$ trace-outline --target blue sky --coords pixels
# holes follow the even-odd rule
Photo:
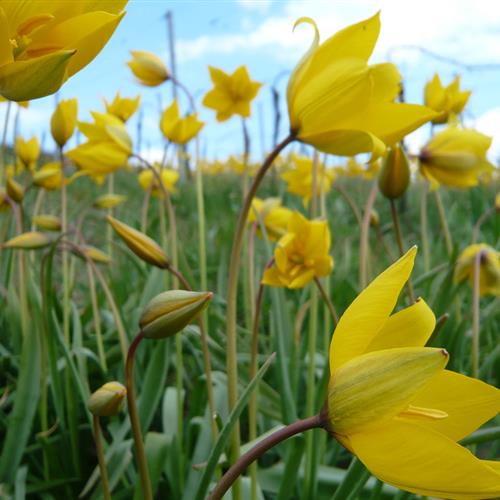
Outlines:
[[[292,34],[293,21],[302,15],[314,17],[318,23],[323,40],[342,27],[370,16],[381,9],[382,31],[372,61],[378,62],[390,60],[398,65],[404,77],[408,102],[421,102],[423,85],[437,70],[445,83],[458,73],[462,75],[462,87],[473,90],[467,114],[467,123],[495,137],[491,156],[500,157],[500,3],[489,0],[378,0],[323,1],[263,0],[190,1],[134,0],[128,3],[127,14],[108,45],[90,65],[67,82],[58,96],[62,98],[77,97],[79,101],[79,119],[89,119],[89,110],[103,110],[102,98],[111,99],[118,90],[125,96],[143,95],[143,153],[151,157],[157,156],[161,148],[161,137],[157,126],[161,103],[164,108],[171,101],[171,89],[168,84],[152,89],[138,86],[126,65],[130,49],[151,50],[168,61],[165,13],[169,10],[173,12],[175,28],[178,78],[187,85],[197,99],[201,117],[207,123],[202,135],[202,149],[209,158],[222,158],[242,150],[241,123],[236,117],[223,124],[216,123],[212,110],[201,109],[201,97],[211,87],[207,67],[210,64],[231,72],[241,64],[246,64],[253,79],[265,83],[254,103],[250,125],[253,154],[258,155],[270,147],[272,127],[271,84],[277,76],[291,70],[308,46],[312,35],[308,27],[300,27]],[[46,148],[52,147],[47,124],[55,102],[53,96],[33,102],[28,110],[20,112],[20,130],[23,135],[44,135]],[[410,145],[415,149],[428,137],[428,129],[423,128],[410,138]],[[458,60],[474,68],[468,68],[431,57],[419,49],[430,50],[445,58]],[[282,103],[283,122],[280,137],[286,133],[287,124],[286,109]],[[137,116],[130,121],[130,132],[135,135],[137,121]],[[281,78],[279,87],[283,94],[287,76]],[[5,110],[4,104],[0,110],[0,120]],[[476,65],[498,65],[490,67],[480,67]]]

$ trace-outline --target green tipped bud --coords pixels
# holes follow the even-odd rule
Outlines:
[[[33,217],[33,223],[37,226],[45,230],[54,231],[58,231],[62,228],[62,223],[61,219],[57,216],[48,214],[41,214]]]
[[[32,232],[27,232],[19,235],[9,240],[2,245],[4,249],[5,248],[28,250],[39,249],[48,246],[51,242],[48,236],[44,234],[39,232],[34,231]]]
[[[378,182],[380,190],[385,197],[389,199],[396,199],[402,196],[405,192],[409,185],[410,179],[410,171],[408,158],[403,148],[398,144],[389,149],[382,166],[379,176]]]
[[[140,318],[139,325],[145,337],[156,339],[165,338],[173,335],[179,332],[200,314],[207,306],[212,297],[212,292],[197,292],[181,290],[171,290],[158,295],[149,302]]]
[[[23,201],[25,192],[23,186],[16,181],[11,177],[9,177],[6,182],[6,187],[7,193],[16,203],[20,203]]]
[[[101,417],[102,416],[114,416],[121,410],[126,396],[126,387],[117,381],[113,381],[104,384],[90,396],[87,406],[89,410],[93,415]]]

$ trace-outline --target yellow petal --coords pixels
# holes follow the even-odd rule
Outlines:
[[[390,316],[388,320],[383,327],[373,339],[368,346],[366,352],[368,352],[397,347],[401,347],[424,346],[434,330],[436,320],[433,312],[423,299],[419,298],[416,303]]]
[[[500,410],[500,390],[479,380],[471,378],[461,374],[446,370],[434,377],[424,388],[420,390],[412,401],[412,405],[435,408],[448,413],[448,418],[441,420],[428,420],[420,423],[443,434],[456,441],[461,439],[473,432],[480,426],[495,416]]]
[[[388,425],[371,430],[349,435],[349,443],[355,453],[371,472],[383,481],[405,490],[421,495],[452,499],[481,499],[500,497],[500,474],[476,457],[469,451],[447,437],[420,425],[395,418]]]
[[[417,249],[413,247],[402,257],[382,273],[363,290],[343,314],[334,332],[330,347],[330,371],[332,375],[342,365],[354,357],[363,354],[371,342],[386,323],[390,314],[394,308],[401,290],[411,273]]]

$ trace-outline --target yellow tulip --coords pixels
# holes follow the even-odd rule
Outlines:
[[[293,212],[288,223],[287,232],[278,242],[274,254],[274,262],[273,266],[265,270],[262,281],[266,285],[293,288],[301,288],[315,278],[328,275],[333,270],[333,259],[329,254],[331,237],[327,222],[318,220],[309,221],[298,212]]]
[[[123,195],[108,193],[97,198],[94,202],[94,207],[101,209],[108,209],[113,208],[121,204],[127,200],[127,197]]]
[[[140,83],[146,86],[157,86],[168,80],[170,76],[165,65],[161,59],[151,52],[134,50],[135,51],[130,51],[132,58],[127,64]]]
[[[87,406],[89,410],[93,415],[101,417],[104,416],[112,416],[117,415],[123,406],[127,390],[120,382],[112,381],[104,384],[99,389],[92,393],[88,401]]]
[[[435,135],[422,150],[419,155],[420,165],[420,173],[430,181],[433,189],[441,184],[452,187],[466,188],[477,185],[479,176],[483,173],[493,170],[493,166],[486,158],[486,154],[492,142],[491,138],[472,129],[462,129],[455,127],[449,127]]]
[[[99,249],[93,246],[88,245],[84,245],[78,247],[77,255],[82,255],[96,263],[109,264],[111,261],[111,257]]]
[[[21,203],[23,201],[25,193],[24,187],[20,184],[12,177],[8,176],[7,178],[6,185],[7,194],[17,203]]]
[[[333,172],[329,172],[323,164],[318,159],[316,183],[316,191],[314,194],[314,162],[312,158],[293,155],[291,159],[292,168],[281,174],[281,178],[287,183],[287,190],[292,193],[302,197],[304,206],[307,207],[312,196],[318,195],[322,192],[329,193],[334,176]]]
[[[21,137],[16,137],[15,148],[16,155],[18,159],[22,166],[31,170],[34,168],[36,163],[39,158],[40,154],[40,145],[36,136],[34,136],[30,139],[26,140]]]
[[[400,91],[401,75],[393,64],[386,63],[369,66],[367,62],[375,46],[380,30],[379,14],[342,30],[320,45],[318,28],[311,18],[301,18],[294,24],[308,23],[314,27],[315,36],[311,47],[292,72],[287,89],[288,109],[292,133],[300,140],[328,153],[345,156],[350,156],[360,153],[371,153],[373,158],[381,156],[387,146],[400,141],[404,136],[436,116],[435,112],[424,106],[394,102]]]
[[[163,190],[159,184],[157,177],[149,168],[139,173],[138,181],[143,190],[147,191],[151,189],[152,196],[163,197]],[[179,177],[178,171],[170,168],[162,168],[160,169],[155,166],[157,172],[165,189],[170,193],[175,193],[176,189],[175,187]]]
[[[134,98],[122,98],[118,92],[112,102],[108,103],[106,99],[104,99],[105,107],[107,113],[117,117],[123,122],[127,122],[130,117],[136,112],[140,104],[141,96],[139,95]]]
[[[500,466],[495,462],[480,460],[457,443],[500,411],[500,391],[480,381],[445,369],[449,354],[444,349],[424,347],[435,328],[435,315],[422,299],[416,303],[391,315],[400,293],[412,270],[416,251],[416,246],[380,275],[355,299],[342,316],[332,338],[330,349],[330,377],[327,406],[329,431],[348,449],[358,456],[367,468],[382,481],[407,491],[425,496],[452,499],[479,498],[494,498],[500,496]]]
[[[11,100],[22,101],[42,97],[56,92],[67,79],[79,71],[94,59],[110,38],[123,16],[122,10],[127,0],[118,0],[111,2],[97,2],[93,0],[86,0],[71,2],[60,0],[46,3],[38,1],[22,2],[3,1],[0,6],[0,94]]]
[[[64,100],[59,102],[51,118],[51,134],[58,146],[62,148],[72,136],[76,126],[78,107],[78,102],[76,98]]]
[[[39,232],[33,231],[20,234],[10,239],[1,246],[4,248],[23,250],[32,250],[47,247],[52,241],[44,234]]]
[[[435,124],[446,123],[451,116],[460,114],[464,108],[471,94],[471,91],[460,91],[460,77],[456,76],[452,82],[447,87],[443,87],[439,75],[436,73],[433,78],[425,85],[424,97],[425,105],[439,113],[440,114],[431,121]]]
[[[493,294],[491,295],[500,296],[500,253],[487,244],[482,243],[471,245],[465,248],[457,259],[454,275],[454,282],[459,283],[468,278],[472,287],[473,286],[474,278],[475,257],[480,253],[479,279],[479,291],[480,295]]]
[[[205,95],[203,101],[203,105],[216,111],[216,117],[217,121],[221,122],[225,121],[235,114],[245,117],[249,117],[251,112],[251,102],[256,96],[262,84],[251,80],[247,68],[243,65],[238,68],[230,75],[215,67],[209,66],[210,75],[214,88]]]
[[[270,240],[275,241],[286,233],[289,221],[293,211],[285,207],[281,206],[281,200],[278,198],[268,198],[264,200],[257,197],[252,199],[252,204],[248,219],[248,223],[251,224],[256,223],[258,228],[257,234],[260,234],[260,222],[264,224],[267,235]]]
[[[60,189],[65,181],[62,170],[60,162],[51,162],[44,165],[38,170],[33,174],[33,184],[44,189],[49,190],[55,190]]]
[[[113,172],[125,166],[129,157],[132,153],[132,141],[122,121],[118,118],[112,115],[103,113],[91,112],[95,123],[90,123],[78,122],[78,129],[87,137],[88,141],[67,152],[66,156],[74,162],[77,167],[93,176],[102,176]]]
[[[171,142],[177,144],[185,144],[195,137],[204,125],[204,122],[198,120],[198,114],[197,113],[181,118],[177,101],[174,100],[170,106],[166,108],[161,117],[160,124],[160,128],[165,138]]]
[[[388,149],[387,154],[383,162],[382,168],[379,175],[378,183],[381,193],[388,199],[394,200],[402,196],[406,191],[410,182],[410,171],[409,160],[403,147],[399,144]]]

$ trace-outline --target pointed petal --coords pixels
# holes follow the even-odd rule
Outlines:
[[[349,443],[355,453],[371,472],[383,481],[405,490],[422,495],[451,499],[480,498],[494,498],[500,496],[500,474],[473,455],[468,450],[435,431],[396,418],[391,421],[389,425],[349,436]]]
[[[342,365],[354,357],[363,354],[373,339],[386,323],[390,314],[394,308],[401,290],[411,274],[417,249],[413,247],[402,257],[382,273],[363,290],[343,314],[334,332],[330,347],[330,371],[332,375]]]
[[[431,335],[434,329],[436,321],[434,313],[421,297],[416,303],[390,316],[387,322],[370,343],[366,352],[368,352],[398,347],[424,346]]]
[[[438,409],[447,413],[448,418],[440,420],[431,420],[419,421],[420,425],[433,429],[456,441],[461,439],[473,432],[484,423],[496,416],[500,409],[500,390],[479,380],[454,372],[446,370],[435,376],[424,388],[420,390],[412,401],[412,405]]]

